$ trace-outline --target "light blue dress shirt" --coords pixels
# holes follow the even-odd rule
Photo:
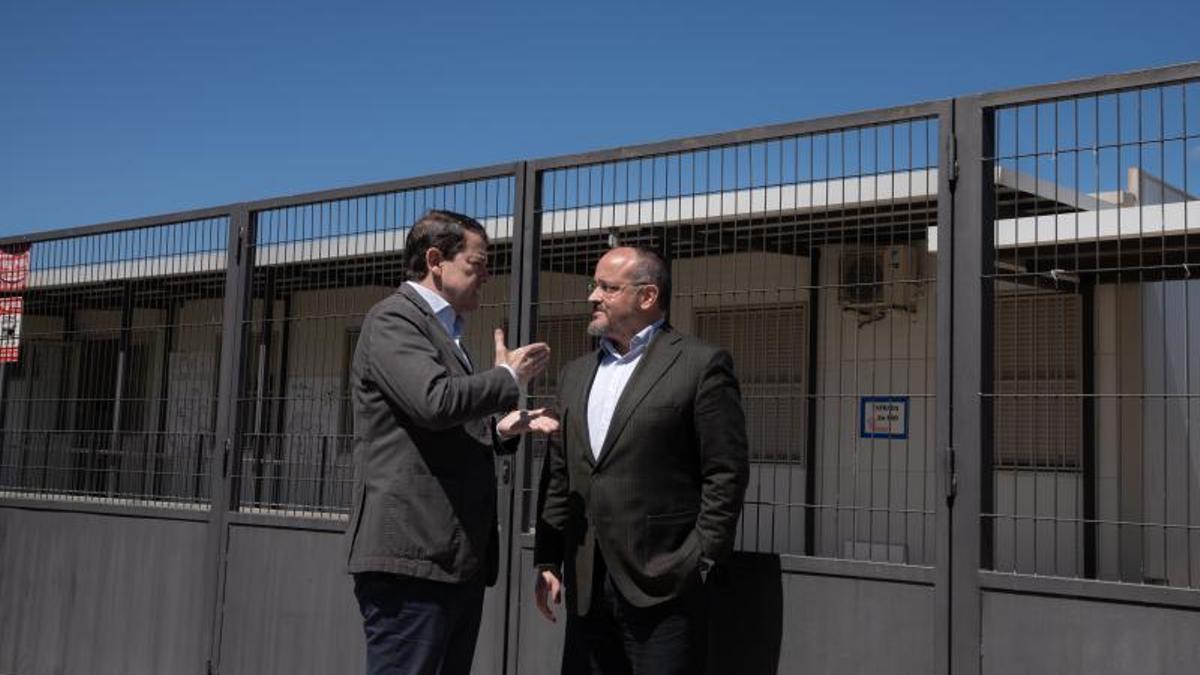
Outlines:
[[[407,281],[429,305],[435,316],[451,338],[468,366],[468,372],[473,371],[473,365],[467,353],[462,345],[462,335],[465,322],[445,299],[435,292],[413,281]],[[513,368],[506,364],[501,364],[500,367],[506,370],[513,378],[520,387],[520,382]]]
[[[437,293],[413,281],[407,281],[429,305],[435,316],[448,334],[469,366],[468,370],[473,370],[470,360],[461,343],[464,324],[463,320],[449,303]]]
[[[588,401],[588,421],[591,449],[594,458],[598,459],[608,432],[616,405],[623,391],[651,340],[664,322],[660,319],[637,333],[631,340],[628,352],[623,355],[617,353],[615,346],[607,339],[601,341],[603,355],[591,388]]]

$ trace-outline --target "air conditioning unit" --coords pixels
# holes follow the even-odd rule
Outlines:
[[[912,246],[889,246],[877,248],[846,250],[841,253],[839,261],[839,302],[844,308],[862,312],[876,312],[893,308],[913,312],[923,289],[920,279],[920,265],[922,253]]]

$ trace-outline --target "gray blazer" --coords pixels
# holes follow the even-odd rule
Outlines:
[[[729,353],[664,326],[652,339],[620,397],[598,459],[594,459],[589,440],[587,408],[590,390],[601,357],[598,351],[569,363],[560,373],[559,405],[562,426],[561,441],[552,443],[543,467],[541,503],[535,538],[535,563],[540,566],[562,567],[569,612],[586,615],[591,602],[595,549],[599,547],[616,587],[634,606],[650,606],[673,599],[699,580],[701,557],[720,562],[730,555],[748,479],[747,437],[738,384]]]
[[[516,408],[520,389],[509,372],[497,367],[473,374],[427,303],[408,284],[375,305],[365,317],[351,368],[354,427],[354,482],[352,511],[347,532],[348,572],[387,572],[446,582],[495,582],[498,566],[498,540],[494,454],[503,449],[495,432],[492,414]]]

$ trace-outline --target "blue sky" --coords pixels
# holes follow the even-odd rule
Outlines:
[[[0,4],[0,236],[66,227],[516,160],[686,136],[1200,59],[1200,2],[1173,0],[1135,5],[1128,2],[872,2],[786,3],[724,2],[489,3],[173,2],[8,2]]]

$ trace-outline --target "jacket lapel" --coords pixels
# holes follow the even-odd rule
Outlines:
[[[451,345],[456,356],[462,364],[468,374],[474,374],[474,362],[473,357],[468,352],[466,344],[464,339],[460,347],[455,345],[451,339]]]
[[[467,361],[434,313],[429,305],[419,293],[406,283],[400,286],[398,292],[412,302],[423,313],[428,324],[432,342],[443,354],[450,354],[453,358],[445,359],[447,367],[456,374],[466,375],[471,373],[471,368]],[[457,364],[456,368],[450,364]]]
[[[593,468],[598,469],[610,455],[616,442],[639,404],[678,358],[680,351],[678,344],[682,338],[668,325],[664,324],[651,341],[619,398],[599,456]]]

